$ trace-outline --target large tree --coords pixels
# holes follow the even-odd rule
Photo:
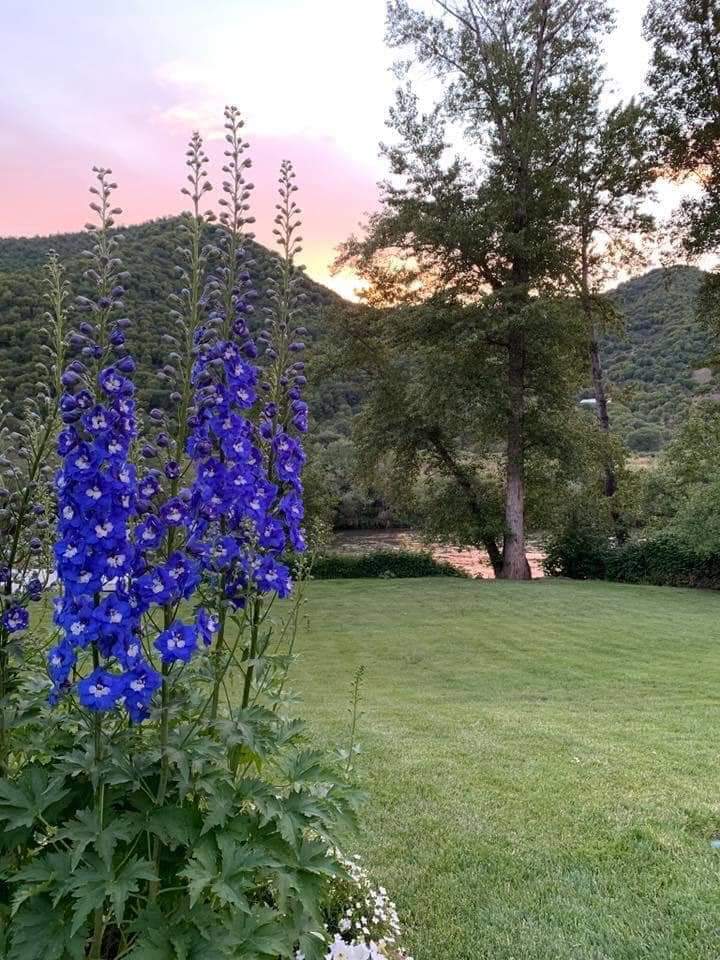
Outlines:
[[[717,252],[720,248],[720,0],[650,0],[644,24],[646,36],[652,46],[652,58],[647,80],[651,93],[649,105],[655,119],[659,152],[658,160],[659,172],[683,179],[692,178],[700,190],[683,201],[678,222],[682,229],[682,239],[687,250],[692,255]]]
[[[392,305],[417,318],[416,325],[406,320],[405,350],[419,332],[447,352],[442,362],[465,370],[471,357],[476,365],[454,398],[455,409],[475,412],[460,435],[453,421],[443,420],[443,436],[453,440],[450,450],[474,445],[482,450],[501,444],[504,497],[502,558],[497,567],[503,578],[529,578],[525,544],[527,460],[531,450],[544,450],[549,457],[559,441],[556,427],[561,409],[569,417],[576,380],[571,370],[577,339],[579,306],[566,297],[576,258],[568,231],[573,185],[573,131],[584,122],[584,112],[573,92],[599,58],[599,39],[612,22],[605,0],[439,0],[432,12],[416,10],[405,0],[391,0],[388,7],[388,40],[409,56],[390,122],[395,138],[385,149],[394,178],[383,186],[383,210],[371,219],[366,237],[349,242],[344,256],[370,281],[369,301],[376,306]],[[432,107],[422,108],[425,85],[440,92]],[[417,376],[417,357],[406,368],[407,376]],[[414,84],[415,67],[431,81]]]

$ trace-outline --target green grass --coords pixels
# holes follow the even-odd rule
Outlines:
[[[523,584],[425,579],[408,581],[335,581],[313,584],[294,680],[320,739],[336,742],[345,736],[351,676],[359,664],[366,666],[357,770],[369,794],[356,847],[378,880],[395,896],[407,933],[407,946],[418,960],[716,960],[720,954],[720,854],[708,845],[720,828],[719,766],[720,700],[720,596],[707,592],[558,581]]]

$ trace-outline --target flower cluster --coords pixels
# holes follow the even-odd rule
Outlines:
[[[114,314],[122,308],[125,275],[116,274],[115,240],[107,233],[117,209],[109,209],[113,184],[109,181],[110,171],[99,167],[96,171],[98,186],[93,189],[100,201],[91,205],[101,216],[94,250],[92,275],[98,288],[97,300],[79,300],[92,319],[82,322],[70,342],[80,349],[80,358],[72,359],[62,376],[61,416],[64,426],[57,440],[62,463],[56,479],[58,503],[58,539],[55,546],[56,569],[62,592],[56,604],[55,621],[62,631],[60,640],[50,651],[48,661],[54,700],[69,687],[81,650],[92,651],[94,671],[76,685],[80,702],[90,710],[105,711],[122,702],[135,722],[144,717],[159,679],[144,657],[139,636],[139,606],[130,580],[137,563],[131,527],[138,497],[136,470],[129,460],[130,446],[137,434],[133,381],[134,361],[125,348],[125,320],[116,320]]]
[[[292,167],[282,164],[276,233],[284,250],[270,292],[269,326],[254,339],[250,329],[255,294],[250,277],[245,226],[250,185],[244,179],[242,123],[235,108],[227,108],[228,142],[224,207],[218,232],[219,264],[206,282],[201,276],[207,257],[198,250],[204,221],[197,204],[208,189],[201,138],[194,137],[188,153],[193,204],[191,282],[176,301],[186,312],[173,311],[186,340],[185,357],[174,351],[183,369],[167,364],[161,375],[176,385],[179,414],[174,430],[162,410],[149,411],[150,434],[138,445],[145,467],[137,473],[128,456],[137,431],[132,373],[135,366],[125,347],[125,320],[113,320],[126,289],[113,246],[110,171],[97,170],[100,222],[92,272],[98,291],[97,299],[78,298],[90,317],[70,339],[81,353],[63,372],[60,411],[64,426],[57,445],[63,464],[56,481],[60,512],[55,557],[62,593],[54,617],[63,634],[48,658],[54,698],[70,686],[81,650],[92,650],[95,670],[76,686],[82,704],[101,711],[123,703],[133,721],[143,720],[162,681],[144,653],[154,648],[164,664],[186,663],[221,632],[225,606],[244,607],[249,597],[288,596],[293,586],[284,553],[304,551],[302,470],[306,458],[299,438],[307,429],[304,365],[299,359],[304,329],[296,326],[299,274],[292,261],[300,249]],[[189,623],[179,617],[181,603],[191,598],[202,583],[211,602]],[[163,630],[154,629],[154,607],[162,607]]]
[[[242,355],[249,342],[244,321],[235,320],[234,333],[245,340],[241,347],[234,341],[221,339],[201,350],[194,373],[198,402],[188,449],[198,464],[190,502],[195,519],[190,549],[202,559],[211,573],[224,578],[226,596],[239,604],[249,588],[258,593],[276,592],[281,597],[289,595],[291,583],[289,569],[279,559],[289,543],[296,549],[304,547],[299,525],[302,519],[302,503],[298,488],[304,455],[298,442],[275,426],[266,411],[257,424],[246,415],[256,401],[258,369]],[[239,296],[233,303],[239,313],[244,302]]]
[[[400,928],[396,906],[388,896],[384,887],[374,885],[356,857],[352,859],[345,858],[339,851],[333,850],[333,856],[346,871],[331,882],[324,910],[327,917],[326,929],[330,938],[326,960],[412,960],[398,945]],[[303,960],[303,955],[297,952],[294,960]]]
[[[231,195],[240,199],[221,216],[223,257],[209,301],[207,324],[196,331],[196,359],[192,373],[195,401],[187,450],[197,467],[190,502],[194,522],[188,547],[220,582],[226,599],[241,607],[248,596],[272,593],[285,598],[291,591],[290,571],[280,558],[289,549],[298,552],[305,549],[301,473],[306,458],[297,435],[307,430],[307,406],[300,395],[304,384],[303,364],[294,359],[304,344],[287,342],[287,317],[292,289],[287,283],[277,296],[278,321],[254,341],[249,326],[255,293],[250,278],[242,228],[247,221],[241,216],[248,193],[240,173],[245,163],[238,115],[230,109],[226,114],[229,143],[227,168],[240,186]],[[265,345],[265,366],[256,361],[259,342]],[[286,257],[279,269],[292,272],[292,265]],[[283,167],[285,180],[292,172],[288,165]],[[286,254],[294,251],[291,239]]]
[[[395,944],[400,932],[399,920],[395,904],[389,897],[384,887],[374,885],[357,858],[351,859],[341,858],[348,877],[336,880],[335,901],[345,898],[347,905],[340,916],[335,917],[336,933],[349,942],[353,939],[381,941],[389,945]]]
[[[389,960],[384,944],[376,944],[373,940],[368,943],[354,941],[350,944],[338,935],[336,935],[326,956],[326,960]]]

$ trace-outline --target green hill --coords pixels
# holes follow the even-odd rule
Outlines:
[[[606,336],[602,343],[603,363],[610,386],[612,424],[633,450],[650,451],[658,449],[669,439],[678,423],[684,417],[693,397],[718,390],[709,366],[714,347],[711,336],[696,316],[696,299],[704,274],[693,267],[675,266],[667,270],[658,269],[618,286],[610,295],[625,318],[624,333]]]
[[[36,375],[34,367],[44,306],[42,296],[42,267],[50,250],[54,249],[63,261],[74,293],[85,293],[82,277],[85,264],[81,253],[89,245],[86,233],[69,233],[45,237],[0,239],[0,378],[16,412],[20,414],[23,399],[33,394]],[[131,348],[138,363],[137,383],[144,400],[153,405],[163,405],[166,400],[162,385],[152,373],[168,361],[161,335],[170,329],[168,297],[175,288],[176,250],[181,241],[178,218],[166,218],[118,230],[124,267],[132,275],[126,299],[127,313],[134,320],[129,335]],[[334,432],[347,435],[353,411],[360,401],[359,392],[354,384],[337,382],[319,383],[311,379],[311,405],[316,416]],[[307,301],[302,321],[308,330],[307,340],[313,341],[322,336],[325,310],[342,303],[341,297],[306,277],[303,285]],[[273,267],[274,253],[254,242],[249,249],[254,262],[252,270],[258,295],[256,311],[257,323],[262,324],[263,293]]]
[[[601,344],[612,402],[611,413],[614,426],[635,451],[656,450],[666,442],[695,395],[714,391],[713,378],[698,369],[706,367],[713,349],[710,336],[696,319],[694,302],[704,274],[694,268],[676,266],[666,271],[656,270],[623,284],[610,294],[626,317],[625,333],[606,336]],[[0,376],[18,414],[24,398],[34,392],[36,358],[42,312],[42,266],[50,249],[55,249],[67,266],[69,279],[75,292],[82,292],[83,250],[87,245],[86,233],[68,233],[48,237],[0,239]],[[152,372],[166,362],[161,335],[168,327],[168,296],[175,286],[176,249],[180,240],[177,218],[169,218],[121,229],[123,262],[133,278],[127,298],[128,315],[134,319],[131,345],[139,363],[138,384],[144,399],[158,406],[164,402],[163,388]],[[348,438],[351,421],[363,398],[357,383],[311,376],[310,404],[323,445]],[[306,278],[307,308],[303,320],[312,343],[324,339],[324,312],[343,303],[339,295]],[[252,245],[259,308],[263,305],[262,293],[275,255],[257,243]]]

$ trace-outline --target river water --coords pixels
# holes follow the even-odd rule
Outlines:
[[[341,531],[334,536],[333,548],[339,553],[363,553],[381,550],[393,550],[430,551],[436,559],[450,563],[471,575],[492,579],[493,571],[486,552],[473,547],[461,549],[453,546],[438,544],[427,546],[413,530],[399,529],[386,530],[357,530]],[[545,555],[537,544],[529,544],[528,557],[533,578],[543,577],[542,563]]]

